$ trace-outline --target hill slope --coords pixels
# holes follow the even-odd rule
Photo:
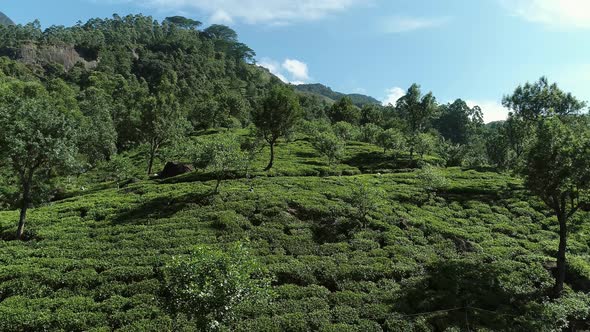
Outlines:
[[[463,330],[467,316],[470,329],[532,331],[556,325],[551,304],[544,303],[542,295],[551,288],[552,278],[543,265],[550,261],[556,244],[555,223],[543,214],[539,204],[524,194],[518,180],[505,175],[455,169],[444,170],[448,183],[434,200],[426,200],[416,172],[358,175],[357,162],[386,161],[381,167],[396,167],[391,154],[383,155],[377,147],[355,141],[348,146],[344,162],[334,169],[355,176],[319,177],[318,172],[331,170],[304,138],[278,145],[276,168],[270,175],[230,180],[223,183],[220,195],[210,195],[214,183],[200,172],[164,181],[143,181],[120,189],[104,184],[74,197],[32,211],[29,242],[9,241],[18,213],[0,211],[0,231],[3,235],[0,276],[0,331],[72,330],[170,331],[182,329],[162,304],[159,269],[174,256],[186,254],[196,243],[217,245],[237,241],[246,243],[255,257],[277,277],[273,287],[278,297],[270,304],[239,309],[233,331],[362,331]],[[361,183],[375,191],[376,203],[369,212],[367,226],[358,226],[352,195]],[[588,230],[572,234],[570,260],[578,271],[589,271],[587,257]],[[261,155],[255,168],[263,167],[267,154]]]
[[[3,25],[14,25],[14,22],[7,16],[4,13],[0,12],[0,24]]]
[[[295,89],[299,91],[313,94],[328,98],[333,101],[336,101],[346,96],[350,97],[355,105],[360,106],[367,104],[381,104],[381,102],[376,99],[372,97],[360,94],[345,94],[338,92],[333,91],[332,89],[322,84],[303,84],[301,85],[296,85]]]

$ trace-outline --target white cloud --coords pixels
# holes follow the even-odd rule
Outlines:
[[[439,27],[447,23],[452,19],[449,17],[427,18],[420,17],[400,16],[392,16],[382,20],[380,24],[381,24],[381,30],[387,33],[399,33],[406,32],[423,29]]]
[[[283,63],[282,67],[291,74],[293,78],[297,80],[304,81],[309,79],[308,68],[307,64],[295,59],[286,59]]]
[[[219,11],[214,12],[212,16],[211,15],[210,20],[212,23],[221,24],[230,24],[234,23],[232,18],[226,11],[222,10],[217,10]]]
[[[529,21],[557,27],[590,28],[590,1],[586,0],[500,0],[502,5],[509,10],[512,14],[523,18]]]
[[[310,79],[309,72],[307,64],[299,60],[293,59],[286,59],[281,63],[272,59],[267,58],[263,58],[258,64],[258,65],[267,69],[273,74],[286,83],[290,83],[295,85],[304,84]]]
[[[406,90],[403,89],[399,87],[394,87],[386,90],[387,95],[383,101],[382,102],[384,106],[386,106],[390,104],[395,105],[398,99],[402,97],[406,94]]]
[[[485,100],[478,101],[472,100],[466,100],[467,105],[470,107],[479,106],[482,110],[484,118],[484,122],[488,123],[496,121],[506,120],[508,116],[509,110],[499,103],[495,101]]]
[[[187,11],[196,10],[203,12],[211,16],[211,21],[231,22],[238,21],[250,24],[268,23],[281,25],[301,21],[317,20],[332,14],[345,11],[357,5],[367,5],[367,0],[248,0],[116,0],[122,2],[132,2],[166,11],[174,11],[183,10]]]

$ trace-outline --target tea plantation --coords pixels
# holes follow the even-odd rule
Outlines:
[[[215,183],[208,174],[200,171],[166,180],[144,180],[119,187],[114,182],[95,183],[102,177],[100,169],[77,179],[62,179],[71,186],[64,198],[30,211],[26,241],[13,240],[18,211],[0,212],[0,331],[194,331],[194,325],[167,309],[162,270],[173,258],[189,255],[196,246],[208,245],[220,249],[239,241],[272,278],[270,301],[245,303],[236,307],[235,319],[218,329],[236,331],[560,331],[565,325],[582,327],[590,309],[590,227],[576,222],[589,218],[587,212],[577,213],[569,240],[567,290],[564,296],[555,302],[548,299],[554,280],[551,273],[558,244],[557,223],[541,202],[526,192],[517,177],[486,170],[447,168],[440,171],[446,181],[433,195],[427,194],[418,169],[406,168],[407,156],[392,163],[393,157],[376,146],[358,142],[349,143],[341,163],[330,168],[305,137],[278,143],[275,167],[269,172],[254,171],[250,176],[234,176],[222,182],[219,194],[211,194]],[[257,171],[265,165],[267,154],[262,152],[254,166]],[[370,196],[370,206],[357,203],[362,195]],[[137,166],[137,174],[143,172],[143,164]],[[131,152],[124,157],[133,160]]]

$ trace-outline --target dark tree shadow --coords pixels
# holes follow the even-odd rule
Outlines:
[[[402,296],[392,303],[396,311],[409,316],[426,313],[426,317],[429,323],[437,331],[443,331],[452,326],[468,327],[472,330],[483,328],[495,330],[514,330],[521,330],[516,326],[518,322],[515,318],[526,314],[526,303],[534,299],[539,299],[545,295],[546,290],[540,290],[541,285],[537,285],[538,292],[526,295],[514,294],[501,287],[499,276],[507,271],[500,271],[492,265],[480,259],[459,259],[442,261],[432,265],[427,269],[427,276],[402,288]]]
[[[126,210],[120,213],[115,218],[111,219],[113,223],[121,224],[136,223],[141,223],[148,219],[160,219],[170,217],[190,205],[208,206],[215,194],[212,192],[200,193],[193,193],[178,197],[173,198],[163,197],[159,197],[131,209]]]
[[[363,173],[385,170],[393,170],[415,168],[417,167],[417,160],[412,160],[404,158],[394,158],[390,155],[385,154],[381,152],[364,152],[355,155],[348,159],[343,161],[344,164],[360,169]]]

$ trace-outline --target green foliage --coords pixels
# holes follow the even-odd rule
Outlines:
[[[253,122],[257,129],[260,136],[264,138],[269,143],[271,151],[271,155],[269,163],[265,170],[269,170],[272,168],[274,159],[274,146],[279,138],[288,135],[295,125],[300,116],[300,106],[297,98],[294,92],[289,87],[276,85],[264,100],[261,108],[256,111],[253,116]]]
[[[360,131],[360,140],[367,143],[375,144],[377,143],[380,136],[383,131],[383,129],[375,124],[370,123],[365,125],[361,126]]]
[[[344,142],[340,138],[333,134],[329,132],[321,132],[312,138],[312,145],[317,151],[328,159],[328,163],[331,167],[342,158],[344,147]]]
[[[436,193],[447,185],[447,180],[439,169],[429,165],[425,165],[420,171],[417,175],[420,184],[424,191],[427,195],[427,200],[430,200]]]
[[[237,136],[229,134],[218,136],[203,143],[197,156],[195,156],[195,164],[201,165],[212,172],[217,182],[214,192],[217,194],[221,181],[229,176],[231,172],[237,172],[242,171],[246,168],[247,156],[241,149],[239,138]]]
[[[402,133],[398,129],[391,128],[382,132],[377,138],[377,144],[384,149],[384,152],[391,150],[398,152],[404,149],[406,144],[406,140]]]
[[[358,107],[353,104],[351,98],[345,96],[332,105],[332,106],[328,111],[328,116],[333,123],[344,121],[355,125],[359,123],[361,116],[361,112]]]
[[[198,326],[204,330],[219,330],[222,324],[231,324],[235,318],[235,309],[241,304],[247,302],[264,301],[269,297],[268,289],[270,280],[264,277],[262,268],[256,261],[252,259],[241,244],[234,244],[223,250],[202,246],[197,247],[188,255],[175,257],[163,268],[163,281],[166,288],[168,304],[172,313],[186,315],[190,320],[195,320]]]

